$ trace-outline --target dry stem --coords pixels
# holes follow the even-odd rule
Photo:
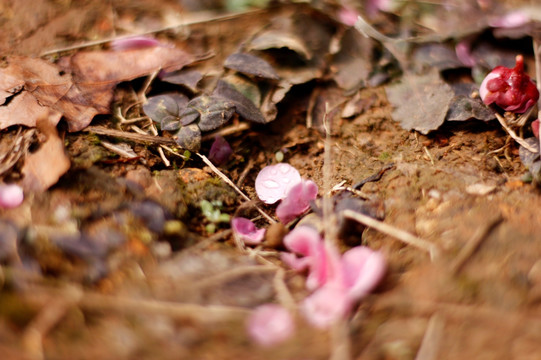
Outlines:
[[[457,274],[462,268],[466,262],[475,252],[492,231],[495,227],[503,221],[503,217],[499,214],[495,219],[489,222],[486,226],[477,228],[476,232],[474,233],[472,237],[467,243],[461,250],[454,260],[450,267],[451,274]]]
[[[213,172],[214,172],[236,191],[237,193],[247,201],[251,201],[251,199],[240,190],[227,176],[223,173],[204,155],[197,153],[198,156],[202,159],[205,164],[209,166]],[[260,208],[256,205],[253,205],[271,224],[277,222],[273,219]]]
[[[505,120],[500,114],[496,113],[496,117],[499,122],[504,129],[515,141],[528,150],[533,153],[538,153],[538,150],[532,147],[525,141],[521,138],[507,125]]]
[[[342,214],[346,217],[373,228],[385,234],[393,237],[409,245],[411,245],[425,251],[429,254],[432,261],[436,260],[440,255],[440,250],[438,246],[428,241],[413,235],[403,230],[399,229],[368,216],[361,213],[350,210],[345,210]]]

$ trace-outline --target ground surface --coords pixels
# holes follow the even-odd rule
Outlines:
[[[360,192],[384,209],[384,222],[420,237],[441,248],[441,256],[432,260],[425,249],[413,247],[370,228],[357,235],[356,241],[386,254],[389,272],[375,292],[363,300],[349,320],[329,330],[315,329],[297,316],[297,333],[283,344],[270,348],[259,347],[247,338],[244,323],[251,309],[263,303],[284,301],[284,284],[295,301],[305,298],[304,276],[284,267],[276,250],[264,246],[255,251],[237,248],[226,224],[219,224],[216,234],[208,234],[198,204],[201,199],[222,200],[222,213],[257,215],[242,199],[193,153],[188,161],[166,152],[173,165],[165,166],[154,143],[97,135],[93,131],[69,132],[61,121],[59,131],[72,167],[45,192],[29,192],[21,207],[2,211],[3,244],[17,244],[17,256],[1,247],[0,290],[0,353],[4,359],[170,359],[310,359],[347,358],[339,347],[347,345],[352,359],[536,359],[541,357],[541,292],[540,195],[533,185],[520,181],[526,171],[513,144],[502,150],[508,137],[496,121],[449,122],[427,136],[403,129],[392,117],[392,107],[387,100],[384,84],[358,90],[364,101],[359,115],[346,119],[335,119],[332,126],[331,184],[324,184],[325,136],[316,128],[306,129],[306,111],[314,103],[313,89],[333,87],[321,76],[295,87],[278,107],[278,118],[267,124],[254,124],[225,136],[235,150],[231,161],[219,168],[250,197],[255,200],[254,181],[259,169],[276,162],[275,153],[284,152],[286,162],[317,183],[321,192],[344,181],[348,187],[381,171],[381,179],[364,184]],[[139,33],[196,17],[178,4],[119,1],[112,8],[87,2],[53,1],[37,2],[41,8],[22,18],[25,1],[2,4],[4,36],[3,53],[33,56],[90,40],[115,37],[114,30]],[[161,34],[195,54],[213,50],[217,56],[202,65],[211,68],[242,46],[247,34],[271,18],[286,16],[282,10],[229,20],[197,23],[189,28],[176,28]],[[102,146],[102,142],[128,142],[138,157],[124,161]],[[128,106],[131,89],[143,86],[123,83],[115,95],[115,105]],[[96,117],[91,125],[128,130],[109,114]],[[4,180],[18,180],[16,167],[3,174]],[[3,130],[3,139],[17,136],[17,126]],[[211,142],[202,142],[201,154],[207,153]],[[260,204],[271,215],[274,207]]]

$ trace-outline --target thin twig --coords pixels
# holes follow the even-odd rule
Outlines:
[[[479,227],[476,231],[471,238],[461,250],[455,258],[453,262],[450,267],[450,272],[453,274],[457,274],[462,268],[466,262],[475,252],[479,247],[484,240],[487,239],[489,234],[503,221],[503,217],[499,215],[483,227]]]
[[[347,320],[341,318],[333,324],[331,331],[332,352],[329,360],[348,360],[352,358],[351,342],[351,338],[350,329]]]
[[[216,15],[213,13],[208,12],[203,14],[202,18],[197,19],[153,30],[132,34],[120,36],[116,36],[75,45],[46,51],[40,54],[40,57],[85,48],[104,44],[116,40],[128,39],[137,36],[141,36],[159,33],[183,27],[199,24],[218,21],[223,21],[236,18],[244,15],[249,16],[255,15],[267,10],[258,9],[245,12],[221,15]]]
[[[204,305],[147,299],[140,299],[131,297],[106,295],[84,291],[74,304],[78,305],[82,310],[99,311],[111,311],[128,314],[162,314],[175,319],[187,319],[203,323],[211,323],[228,320],[232,318],[244,317],[252,312],[245,308],[229,306],[215,305]],[[48,303],[51,297],[57,301],[61,299],[65,299],[67,295],[65,290],[61,290],[49,287],[36,286],[32,288],[32,296],[29,300],[44,304]]]
[[[203,142],[207,141],[212,140],[218,135],[220,135],[224,137],[230,135],[247,130],[250,128],[250,124],[246,122],[239,122],[238,124],[234,124],[226,127],[220,128],[220,129],[202,136],[201,141]]]
[[[328,103],[325,103],[325,111],[323,119],[323,125],[325,132],[324,154],[323,175],[324,194],[323,195],[323,221],[325,229],[325,240],[334,243],[337,241],[337,226],[335,226],[336,215],[334,214],[333,207],[333,202],[331,198],[332,164],[332,152],[331,129],[332,124],[329,124],[328,118],[329,108]]]
[[[434,159],[432,155],[426,146],[423,146],[423,149],[430,161],[433,166],[435,165],[435,163]]]
[[[439,345],[443,336],[443,332],[445,324],[441,316],[437,312],[431,316],[429,321],[422,341],[416,356],[414,360],[434,360],[439,359],[438,355],[439,349]]]
[[[285,282],[285,273],[284,269],[277,267],[277,271],[273,280],[273,284],[275,289],[277,298],[281,305],[290,310],[290,311],[294,311],[296,308],[296,302],[288,288]]]
[[[504,129],[514,140],[529,151],[533,153],[538,153],[538,150],[529,145],[525,140],[521,138],[506,124],[505,120],[500,114],[496,113],[496,117],[499,122]]]
[[[533,36],[533,44],[535,63],[537,88],[541,93],[541,49],[540,36],[541,36],[540,32],[536,30]],[[541,96],[538,100],[538,115],[537,119],[541,121]],[[539,148],[541,152],[541,135],[539,138]]]
[[[167,145],[178,146],[174,139],[168,138],[146,134],[138,134],[119,130],[111,129],[100,126],[89,126],[82,131],[89,132],[94,133],[94,134],[107,136],[125,139],[141,143],[163,144]]]
[[[253,167],[255,162],[253,158],[251,157],[250,156],[248,163],[241,173],[238,180],[237,181],[236,185],[240,188],[243,184],[246,177],[250,171]]]
[[[206,156],[199,153],[196,153],[211,169],[214,172],[236,191],[239,195],[247,201],[251,201],[251,199],[241,191],[238,187],[209,160]],[[256,205],[253,206],[272,224],[277,222],[273,219],[260,208]]]
[[[277,266],[261,265],[247,265],[245,266],[238,266],[224,272],[219,273],[216,275],[208,277],[204,279],[200,280],[195,284],[193,286],[195,289],[208,288],[216,286],[241,278],[247,275],[252,275],[262,273],[277,272]]]
[[[40,360],[46,358],[43,349],[43,339],[52,328],[62,319],[73,304],[79,301],[82,297],[82,292],[74,288],[64,291],[63,296],[59,299],[54,299],[45,304],[41,310],[26,328],[22,336],[22,342],[32,359]]]
[[[440,251],[438,246],[428,241],[413,235],[403,230],[399,229],[368,216],[361,213],[350,210],[345,210],[343,213],[344,216],[377,230],[385,234],[393,237],[409,245],[416,247],[429,253],[431,260],[434,261],[440,257]]]

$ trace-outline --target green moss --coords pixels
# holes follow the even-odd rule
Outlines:
[[[378,158],[381,161],[385,161],[390,159],[391,158],[391,154],[388,152],[385,151],[381,153]]]

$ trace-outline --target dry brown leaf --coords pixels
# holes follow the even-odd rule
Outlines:
[[[69,58],[63,59],[62,66],[63,70],[72,74],[74,84],[66,95],[54,107],[62,112],[68,121],[69,132],[79,131],[85,128],[96,114],[106,114],[110,112],[110,105],[113,95],[112,89],[120,82],[130,80],[150,74],[160,70],[171,71],[178,70],[194,61],[196,57],[179,49],[164,47],[154,47],[150,48],[136,49],[122,51],[105,51],[81,52]]]
[[[70,161],[65,151],[63,140],[59,136],[56,127],[61,117],[60,113],[51,111],[48,116],[42,117],[37,121],[37,127],[46,138],[37,151],[27,156],[22,171],[24,177],[21,184],[25,191],[40,192],[47,190],[50,186],[54,185],[63,174],[67,172],[70,167]]]
[[[444,82],[436,69],[432,70],[422,75],[418,75],[409,73],[404,74],[400,83],[394,84],[387,87],[386,91],[388,99],[394,108],[392,116],[394,120],[400,122],[401,126],[406,130],[415,130],[425,134],[440,127],[443,123],[446,115],[448,111],[450,102],[454,95],[454,93],[449,85]]]
[[[24,125],[30,127],[35,127],[37,119],[48,116],[50,109],[47,107],[40,105],[35,97],[30,92],[24,91],[15,97],[8,105],[0,107],[0,129],[3,129],[13,125]]]

